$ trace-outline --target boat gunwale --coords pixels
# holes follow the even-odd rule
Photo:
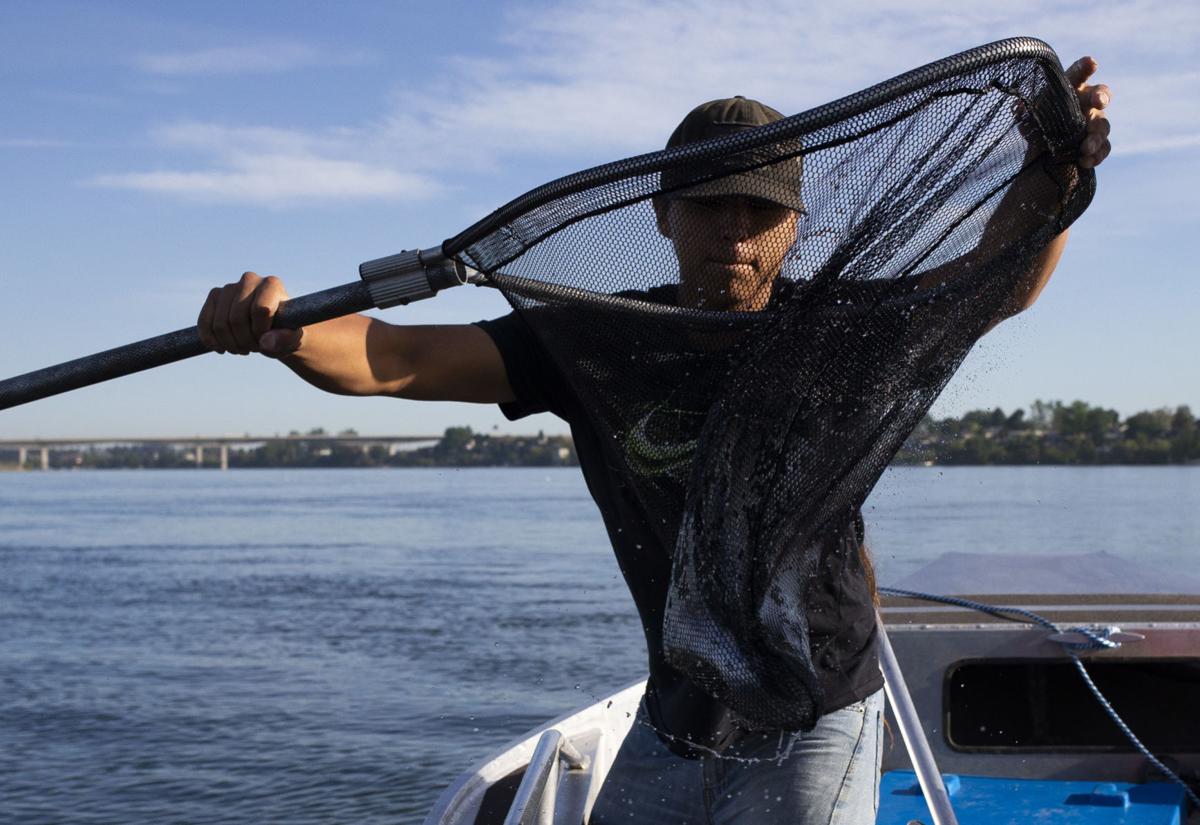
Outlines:
[[[1200,623],[1200,595],[1186,594],[1130,594],[1126,593],[1044,594],[997,594],[956,594],[952,597],[1000,607],[1018,607],[1038,613],[1055,622],[1081,624],[1113,623],[1185,627]],[[911,629],[911,625],[1034,625],[1032,621],[1016,616],[1005,618],[969,608],[910,597],[889,596],[881,598],[881,613],[888,628]]]

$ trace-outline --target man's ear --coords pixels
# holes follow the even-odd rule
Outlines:
[[[671,201],[660,194],[652,196],[652,204],[655,214],[658,232],[665,238],[670,239],[671,237],[668,213],[671,207]]]

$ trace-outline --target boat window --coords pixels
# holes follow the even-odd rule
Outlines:
[[[945,731],[948,744],[958,751],[1134,751],[1085,685],[1074,665],[1068,660],[997,660],[956,662],[947,671],[944,695]],[[1085,663],[1096,684],[1131,728],[1153,752],[1200,752],[1200,704],[1194,700],[1200,693],[1200,658],[1161,660],[1151,659],[1105,660]]]

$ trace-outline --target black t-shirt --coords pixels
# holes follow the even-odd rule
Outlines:
[[[541,412],[553,412],[569,424],[586,484],[601,513],[621,571],[635,601],[645,632],[649,657],[647,705],[653,723],[665,743],[680,755],[693,756],[700,752],[693,746],[720,751],[741,735],[731,711],[666,662],[663,653],[663,621],[672,568],[672,552],[645,522],[643,511],[601,442],[601,437],[554,362],[523,319],[515,313],[477,324],[489,334],[500,352],[516,401],[499,406],[510,421]],[[828,536],[820,563],[821,575],[809,593],[808,614],[813,661],[822,679],[825,712],[836,710],[874,693],[883,683],[877,660],[877,633],[872,596],[860,553],[863,536],[862,514],[856,514],[844,528]]]

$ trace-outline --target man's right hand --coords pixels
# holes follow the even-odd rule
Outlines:
[[[215,352],[246,355],[252,352],[259,352],[270,357],[279,358],[294,353],[300,348],[303,337],[303,330],[270,329],[280,303],[287,299],[288,295],[281,280],[274,276],[262,277],[253,272],[245,272],[238,281],[211,290],[200,312],[197,322],[197,329],[202,342]]]

